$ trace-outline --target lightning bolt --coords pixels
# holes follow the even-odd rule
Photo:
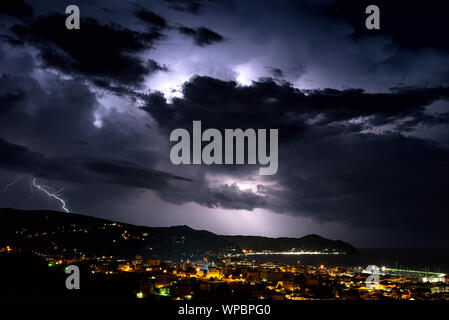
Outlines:
[[[53,198],[60,202],[64,211],[68,213],[69,211],[70,210],[66,207],[66,203],[65,200],[60,197],[59,194],[61,192],[64,190],[65,190],[65,188],[61,188],[59,191],[55,192],[51,192],[46,189],[45,190],[46,186],[37,184],[36,182],[36,178],[33,178],[32,183],[33,186],[39,190],[45,193],[49,198]]]
[[[0,192],[0,195],[4,193],[6,191],[12,186],[22,179],[23,177],[24,176],[20,176],[18,177],[11,182],[6,185]]]

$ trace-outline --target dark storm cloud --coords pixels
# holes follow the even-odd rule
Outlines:
[[[137,165],[131,162],[122,160],[99,160],[91,159],[83,163],[84,167],[94,172],[110,177],[111,183],[118,184],[127,185],[131,187],[138,187],[152,189],[161,189],[166,185],[168,180],[172,179],[177,180],[190,181],[192,180],[178,176],[172,175],[168,173],[155,170],[151,170],[138,167]]]
[[[415,138],[407,138],[398,134],[387,133],[380,135],[351,133],[338,135],[321,130],[315,130],[313,136],[292,146],[292,150],[285,151],[288,155],[281,160],[279,176],[281,183],[288,191],[282,195],[290,207],[287,211],[296,212],[327,221],[344,221],[349,224],[360,226],[403,228],[410,227],[431,226],[437,221],[447,225],[449,217],[444,213],[449,209],[445,194],[449,192],[449,150],[433,142]]]
[[[11,33],[6,36],[12,44],[27,43],[39,49],[44,68],[54,68],[71,75],[84,77],[95,83],[108,83],[107,87],[114,88],[114,85],[136,87],[141,86],[145,75],[155,72],[153,60],[148,63],[137,55],[147,49],[151,49],[156,41],[165,38],[161,31],[166,25],[165,19],[153,13],[140,8],[135,14],[150,27],[144,32],[135,31],[112,23],[106,24],[100,24],[95,18],[81,17],[82,28],[74,32],[63,27],[67,16],[55,13],[36,17],[23,24],[16,24],[11,27]]]
[[[259,207],[266,207],[266,198],[257,195],[250,191],[241,191],[234,185],[224,185],[211,189],[201,181],[194,181],[190,179],[158,170],[148,169],[126,160],[117,160],[92,158],[81,155],[72,156],[68,158],[50,158],[41,153],[30,151],[27,147],[10,143],[0,138],[0,153],[6,155],[0,159],[0,168],[20,174],[24,174],[39,178],[68,183],[85,184],[110,184],[116,186],[138,188],[157,191],[161,198],[172,203],[183,203],[192,201],[211,208],[219,207],[229,209],[241,209],[252,210]]]
[[[0,114],[9,112],[15,109],[17,109],[23,98],[24,94],[24,92],[20,91],[13,91],[11,92],[2,92],[0,95]]]
[[[94,133],[94,117],[93,113],[98,106],[95,96],[86,86],[76,81],[65,81],[58,79],[48,80],[51,89],[46,90],[33,78],[25,76],[16,76],[2,74],[0,78],[0,108],[3,112],[0,118],[0,135],[10,141],[24,141],[35,149],[53,152],[64,152],[73,147],[68,145],[68,141],[85,140]]]
[[[93,198],[109,198],[107,206],[113,206],[121,201],[125,201],[141,190],[153,190],[157,191],[174,190],[175,181],[189,183],[190,179],[152,168],[161,160],[159,153],[148,149],[151,144],[139,137],[135,123],[124,121],[125,119],[111,110],[99,129],[94,126],[94,113],[100,106],[95,96],[86,85],[75,80],[46,79],[46,89],[42,88],[38,81],[30,77],[6,75],[1,75],[0,80],[0,153],[3,157],[0,161],[0,168],[19,175],[27,175],[58,182],[64,186],[78,184],[82,190],[88,184],[94,184],[99,187],[89,195]],[[85,211],[84,205],[93,200],[78,198],[80,191],[68,191],[77,201],[71,203],[71,209]],[[110,193],[117,189],[121,189],[119,193],[112,197]]]
[[[85,141],[81,140],[76,140],[71,142],[74,144],[79,145],[85,145],[89,144]]]
[[[430,118],[423,113],[426,106],[435,101],[449,98],[449,87],[443,87],[439,88],[397,88],[389,93],[366,93],[360,89],[350,89],[341,91],[332,89],[316,90],[310,90],[305,100],[305,104],[312,108],[315,115],[324,114],[324,119],[317,122],[324,123],[347,120],[362,116],[363,117],[372,116],[371,123],[378,125],[387,124],[394,120],[400,119],[407,116],[411,116],[418,120],[423,118],[426,119]]]
[[[449,88],[397,88],[388,93],[366,93],[359,89],[337,90],[329,89],[302,91],[291,87],[288,83],[280,84],[268,79],[243,87],[230,82],[204,77],[198,77],[185,84],[182,98],[175,98],[169,104],[157,93],[147,96],[147,104],[143,107],[157,122],[166,133],[175,128],[190,128],[193,120],[201,120],[204,128],[278,128],[280,137],[279,166],[278,174],[271,178],[281,185],[281,189],[260,185],[257,193],[239,190],[236,186],[224,185],[200,194],[202,198],[187,192],[177,195],[177,201],[190,199],[203,205],[251,210],[255,208],[267,208],[275,211],[310,217],[324,221],[343,221],[350,225],[394,228],[431,226],[435,219],[448,223],[448,217],[441,218],[449,208],[446,195],[449,191],[449,150],[435,142],[404,136],[398,133],[364,134],[360,131],[380,124],[385,125],[407,117],[400,129],[403,133],[418,124],[432,125],[436,123],[447,123],[447,114],[425,114],[425,107],[434,102],[449,97]],[[348,122],[363,116],[367,121],[360,123]],[[212,172],[217,168],[204,166],[203,171]],[[429,219],[424,222],[420,220],[424,211]],[[241,174],[248,175],[250,171],[247,167]],[[164,199],[170,201],[170,195],[166,194]]]
[[[266,67],[269,72],[270,72],[272,76],[276,78],[280,78],[284,77],[284,73],[283,72],[280,68],[270,67]]]
[[[189,12],[194,14],[198,14],[202,8],[203,6],[203,1],[201,0],[163,0],[169,4],[169,8],[179,11]]]
[[[157,62],[151,59],[149,61],[148,59],[147,67],[150,71],[152,73],[158,71],[169,71],[169,69],[167,66],[158,64]]]
[[[267,206],[266,199],[258,195],[251,191],[241,190],[235,184],[231,185],[224,184],[210,191],[207,198],[205,199],[203,204],[209,207],[225,207],[229,209],[237,209],[252,210],[255,208],[262,208]]]
[[[177,29],[180,33],[186,36],[191,37],[198,46],[205,46],[210,45],[216,43],[222,42],[225,40],[223,36],[209,29],[204,27],[200,27],[196,29],[182,26]]]
[[[181,205],[189,202],[193,202],[209,208],[219,208],[235,210],[247,210],[251,211],[257,208],[261,208],[270,207],[267,203],[270,198],[257,194],[250,190],[241,190],[236,184],[223,184],[213,187],[209,187],[205,181],[201,180],[187,182],[186,183],[178,182],[176,184],[176,188],[168,188],[157,193],[161,199],[167,202]],[[274,207],[275,203],[269,204]]]
[[[0,160],[0,167],[23,174],[28,174],[37,177],[68,182],[83,183],[107,183],[137,188],[141,188],[153,190],[160,190],[165,188],[170,180],[179,180],[190,181],[190,180],[164,172],[155,170],[141,168],[134,163],[128,161],[120,160],[96,159],[83,156],[64,158],[49,158],[41,153],[33,152],[24,146],[12,144],[2,139],[0,141],[0,153],[3,155]]]
[[[0,4],[0,15],[13,17],[18,19],[21,20],[25,20],[29,19],[33,17],[34,13],[33,7],[26,3],[22,1],[18,0],[14,1],[2,1]]]
[[[255,82],[250,86],[238,86],[234,81],[223,81],[207,77],[195,77],[183,87],[183,98],[174,98],[170,104],[158,93],[151,94],[145,97],[147,104],[141,108],[149,113],[158,123],[161,128],[172,130],[179,127],[189,128],[194,120],[202,120],[205,126],[218,129],[233,128],[280,128],[280,141],[287,142],[297,139],[305,130],[308,122],[312,121],[316,125],[324,125],[354,119],[360,117],[366,117],[366,124],[383,125],[408,116],[413,118],[416,124],[422,121],[446,122],[445,117],[432,116],[424,114],[425,107],[436,100],[449,98],[449,88],[397,88],[388,93],[366,93],[361,89],[336,90],[332,89],[322,89],[302,91],[293,87],[286,82],[280,84],[270,79],[266,79]]]
[[[94,95],[86,85],[75,80],[46,79],[47,88],[42,88],[38,81],[30,77],[2,75],[0,79],[0,137],[12,143],[17,143],[47,155],[59,158],[80,153],[86,154],[94,158],[107,159],[115,159],[119,149],[120,155],[130,161],[140,164],[148,169],[160,160],[160,156],[158,152],[148,149],[150,139],[146,139],[141,130],[147,129],[149,134],[152,130],[141,124],[142,128],[113,109],[108,111],[108,116],[103,118],[101,128],[94,126],[95,118],[94,113],[101,110],[101,106]]]
[[[207,191],[202,198],[197,196],[193,200],[200,204],[212,208],[218,207],[237,210],[248,210],[252,211],[256,208],[264,208],[274,206],[274,202],[268,205],[268,198],[257,194],[249,190],[242,190],[235,184],[228,185],[227,183],[214,188],[205,190]]]
[[[0,74],[21,75],[29,75],[33,71],[35,67],[35,63],[32,55],[27,52],[19,52],[12,50],[5,50],[0,47]]]
[[[168,27],[167,22],[163,17],[153,12],[146,9],[138,4],[132,3],[131,4],[137,8],[134,12],[133,12],[135,16],[143,22],[145,23],[146,27],[150,30],[154,32],[155,31],[157,32],[164,29]]]
[[[401,48],[408,50],[415,50],[422,51],[427,48],[439,49],[449,53],[449,34],[444,31],[449,29],[449,21],[447,18],[447,12],[449,12],[449,3],[445,1],[412,2],[392,1],[382,0],[374,2],[365,0],[361,1],[355,1],[337,0],[335,6],[328,10],[329,16],[339,19],[340,18],[349,23],[354,30],[352,36],[357,39],[375,34],[376,35],[383,35],[391,37],[393,44]],[[381,24],[380,30],[367,30],[363,22],[360,18],[360,13],[364,13],[367,6],[375,3],[380,8]]]

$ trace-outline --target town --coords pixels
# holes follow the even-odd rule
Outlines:
[[[46,260],[48,269],[63,270],[68,265],[81,265],[89,274],[82,274],[82,285],[97,278],[115,283],[119,278],[121,282],[129,282],[123,295],[127,297],[134,296],[135,299],[166,300],[331,300],[449,300],[449,277],[443,274],[426,275],[382,267],[378,285],[374,289],[367,286],[366,281],[369,274],[363,267],[346,268],[340,267],[303,265],[299,262],[294,265],[271,262],[259,263],[253,260],[249,260],[225,257],[212,261],[206,258],[196,261],[171,261],[151,258],[146,260],[140,256],[128,260],[105,256],[92,258],[84,257],[69,259],[57,258],[46,255],[39,255]],[[0,255],[14,255],[15,248],[0,248]]]

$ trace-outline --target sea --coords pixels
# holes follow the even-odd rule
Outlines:
[[[436,272],[449,274],[449,249],[384,249],[358,249],[360,254],[340,254],[336,255],[330,254],[325,255],[317,254],[291,255],[275,254],[247,255],[242,258],[246,260],[253,260],[257,262],[275,262],[293,265],[299,262],[304,265],[318,266],[323,265],[327,267],[361,267],[365,268],[369,265],[384,266],[388,268],[415,270],[431,272]]]

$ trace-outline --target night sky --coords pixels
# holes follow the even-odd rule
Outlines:
[[[65,201],[69,211],[142,225],[155,226],[187,225],[221,234],[237,234],[297,237],[312,233],[331,238],[348,241],[358,247],[448,247],[449,236],[449,2],[445,1],[243,1],[232,0],[76,1],[5,1],[0,3],[0,207],[61,210],[62,203],[33,186],[33,181]],[[279,170],[274,176],[259,176],[259,165],[173,165],[170,161],[170,132],[176,128],[191,128],[193,120],[201,120],[204,128],[274,128],[279,129]],[[81,30],[67,30],[65,8],[71,4],[79,5],[81,13]],[[381,30],[367,30],[365,9],[371,3],[380,7]]]

